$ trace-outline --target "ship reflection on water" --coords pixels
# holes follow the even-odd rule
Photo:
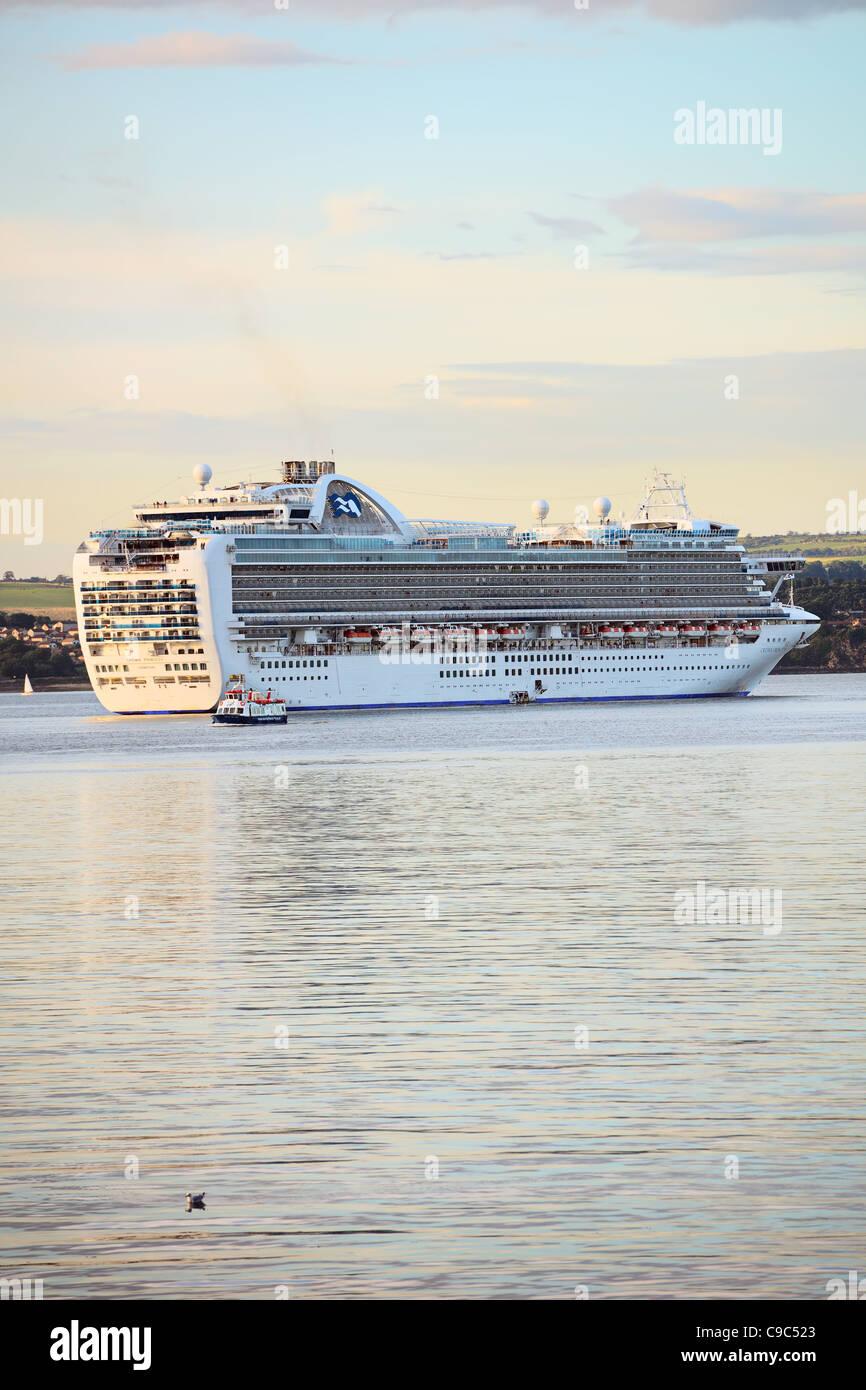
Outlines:
[[[94,721],[91,696],[56,696],[0,705],[7,839],[42,848],[17,860],[4,929],[7,1232],[4,1264],[40,1274],[47,1297],[252,1297],[368,1296],[571,1297],[580,1285],[593,1297],[822,1298],[827,1279],[859,1264],[863,1235],[859,1060],[863,1046],[860,873],[866,677],[815,677],[769,683],[770,698],[711,705],[502,710],[306,719],[277,730],[213,730],[208,719]],[[781,931],[768,935],[759,922],[675,920],[676,896],[700,885],[781,892]],[[208,1200],[191,1223],[180,1199],[202,1189]]]

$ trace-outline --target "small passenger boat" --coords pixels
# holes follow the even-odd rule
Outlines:
[[[282,724],[287,723],[287,714],[285,702],[282,698],[272,698],[270,689],[266,694],[241,687],[227,688],[212,718],[212,723],[229,725]]]

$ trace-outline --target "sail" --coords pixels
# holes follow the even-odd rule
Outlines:
[[[25,675],[24,686],[22,693],[26,695],[34,693],[32,684],[30,680],[29,675]]]

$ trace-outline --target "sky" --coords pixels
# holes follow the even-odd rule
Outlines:
[[[69,573],[74,549],[92,527],[128,523],[133,503],[184,495],[196,463],[209,462],[217,484],[278,478],[281,458],[328,458],[414,516],[529,522],[532,499],[545,496],[557,521],[603,492],[628,517],[655,467],[683,476],[695,511],[757,534],[825,530],[832,500],[865,493],[866,248],[864,168],[866,0],[454,0],[215,0],[64,3],[0,0],[2,139],[0,238],[0,499],[43,499],[44,542],[0,533],[0,567],[19,575]],[[755,125],[727,117],[739,109],[759,112]]]

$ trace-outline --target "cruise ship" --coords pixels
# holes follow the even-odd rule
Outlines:
[[[611,503],[603,496],[567,524],[549,523],[547,502],[533,503],[534,526],[407,518],[378,492],[339,471],[330,461],[285,461],[279,481],[213,486],[210,466],[197,466],[191,496],[136,506],[134,527],[93,531],[74,556],[74,586],[83,654],[93,688],[107,711],[130,714],[213,711],[228,681],[270,690],[292,711],[746,695],[795,647],[815,633],[819,619],[794,603],[793,576],[805,560],[776,552],[758,557],[745,554],[736,527],[694,517],[679,480],[656,473],[630,522],[611,520]]]

